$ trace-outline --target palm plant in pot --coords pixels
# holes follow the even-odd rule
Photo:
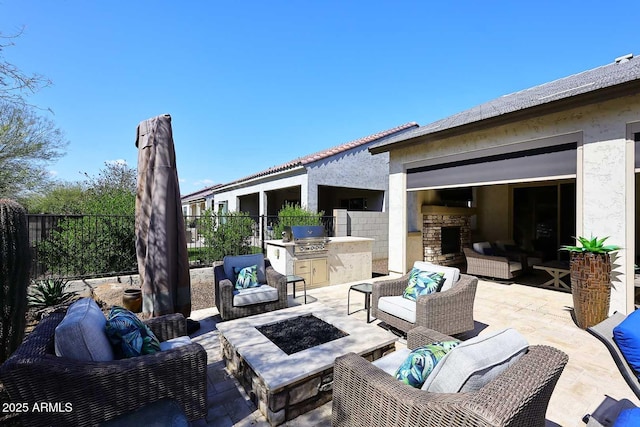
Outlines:
[[[571,252],[570,267],[571,287],[574,306],[575,321],[582,330],[595,325],[608,318],[611,290],[611,266],[610,253],[620,250],[620,246],[603,244],[609,237],[599,238],[591,236],[591,238],[579,237],[575,238],[581,246],[564,245],[561,249]]]

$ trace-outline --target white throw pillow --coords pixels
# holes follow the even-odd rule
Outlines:
[[[56,355],[82,361],[107,361],[114,360],[113,350],[106,334],[106,318],[95,301],[90,298],[82,298],[71,305],[62,321],[55,329],[54,344]]]
[[[490,249],[492,248],[490,243],[488,242],[477,242],[472,244],[472,246],[475,252],[482,254],[485,254],[484,250],[486,249]]]
[[[522,356],[528,348],[528,342],[516,329],[509,328],[503,330],[475,337],[464,342],[449,352],[438,364],[427,378],[422,389],[430,392],[451,393],[476,391],[493,380]]]

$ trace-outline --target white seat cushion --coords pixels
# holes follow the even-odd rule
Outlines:
[[[405,298],[401,296],[390,296],[380,297],[378,301],[378,309],[399,318],[411,323],[415,323],[416,319],[416,302]]]
[[[411,352],[411,350],[407,348],[402,348],[386,355],[381,358],[376,360],[371,363],[394,377],[398,369],[401,365],[407,358]]]
[[[440,292],[445,291],[449,289],[459,280],[460,276],[460,272],[459,268],[442,266],[422,261],[416,261],[414,264],[414,268],[418,268],[422,271],[426,271],[438,273],[444,273],[445,281],[440,290]]]
[[[278,300],[278,293],[277,289],[268,285],[262,285],[262,286],[243,289],[241,290],[234,291],[233,302],[233,306],[244,306],[261,303],[276,301]]]
[[[493,380],[522,356],[528,348],[528,342],[521,334],[514,329],[510,328],[475,337],[462,343],[445,355],[427,378],[422,389],[430,392],[451,393],[476,391]]]
[[[75,302],[69,307],[65,316],[55,330],[54,341],[55,355],[81,361],[109,361],[114,360],[113,348],[106,334],[106,318],[95,301],[90,298],[84,298]]]
[[[191,339],[187,336],[178,336],[180,337],[173,338],[166,341],[160,342],[160,351],[164,351],[183,346],[187,345],[192,343]]]

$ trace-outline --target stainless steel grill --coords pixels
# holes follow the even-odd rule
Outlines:
[[[326,235],[326,232],[323,226],[291,226],[291,236],[295,244],[294,249],[294,255],[297,257],[325,256],[328,251],[326,244],[329,240]]]

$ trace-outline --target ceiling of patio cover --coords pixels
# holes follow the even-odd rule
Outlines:
[[[143,316],[152,317],[172,313],[182,313],[186,319],[191,313],[191,292],[185,229],[182,211],[170,115],[165,114],[140,122],[137,129],[138,164],[137,189],[135,212],[136,251],[143,296]]]
[[[485,155],[415,168],[407,169],[407,190],[413,190],[462,186],[483,185],[512,182],[533,181],[564,177],[575,177],[577,161],[576,146],[575,142],[549,147],[541,147],[507,153]]]

